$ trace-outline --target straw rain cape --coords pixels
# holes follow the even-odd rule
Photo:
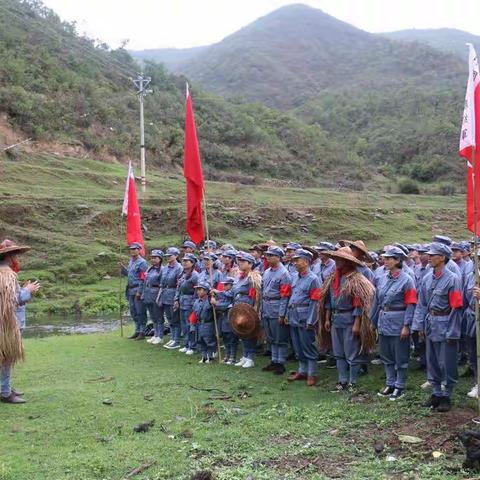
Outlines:
[[[24,352],[20,329],[17,322],[16,315],[17,304],[18,282],[16,273],[11,268],[2,266],[0,269],[0,366],[12,365],[24,359]]]
[[[373,301],[375,290],[374,286],[358,271],[355,270],[345,275],[346,280],[340,292],[340,296],[347,296],[359,298],[362,310],[362,314],[360,318],[360,342],[361,344],[360,353],[368,353],[372,351],[375,345],[375,333],[369,318],[369,315]],[[332,281],[335,275],[334,271],[325,281],[322,287],[322,295],[319,310],[319,344],[321,348],[327,348],[331,347],[331,334],[325,330],[326,312],[324,307],[327,295]]]

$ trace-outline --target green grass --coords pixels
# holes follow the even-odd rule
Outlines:
[[[196,356],[192,358],[146,344],[123,339],[116,333],[26,339],[27,361],[15,370],[14,385],[24,390],[28,403],[22,406],[0,405],[0,480],[121,480],[130,470],[155,459],[155,464],[135,479],[189,479],[194,471],[211,470],[219,480],[244,480],[250,475],[256,479],[315,479],[330,478],[373,479],[396,478],[453,479],[468,476],[461,469],[462,456],[458,441],[443,442],[474,414],[465,405],[465,393],[470,385],[464,381],[459,384],[455,410],[446,415],[430,414],[418,405],[426,395],[417,388],[424,379],[422,374],[411,373],[407,398],[396,403],[377,398],[374,393],[382,386],[382,367],[372,367],[369,375],[360,380],[361,395],[329,394],[335,382],[336,371],[320,368],[320,386],[311,389],[300,383],[289,384],[283,379],[259,370],[267,359],[259,358],[256,368],[247,370],[221,365],[198,365]],[[400,445],[395,435],[400,433],[415,434],[425,441],[419,446]],[[133,426],[154,419],[154,425],[148,433],[134,433]],[[380,438],[387,444],[381,456],[374,454],[373,443]],[[221,392],[198,389],[219,389],[232,398],[226,400],[208,399]],[[433,460],[430,453],[435,449],[446,453],[440,460]],[[386,462],[387,455],[395,455],[396,461]],[[111,407],[102,403],[106,399],[113,401]]]
[[[38,278],[44,285],[38,302],[32,306],[32,311],[40,313],[69,313],[76,303],[85,314],[116,310],[119,286],[115,278],[118,274],[117,262],[126,255],[123,227],[120,215],[126,171],[126,166],[85,159],[66,158],[37,154],[18,154],[17,158],[0,157],[2,180],[0,184],[0,237],[9,237],[32,245],[33,251],[27,256],[23,278]],[[221,242],[230,242],[243,249],[254,243],[272,238],[279,242],[294,240],[310,245],[324,238],[333,241],[343,238],[363,239],[371,249],[395,241],[416,242],[429,240],[433,233],[445,233],[458,238],[466,238],[470,235],[465,229],[464,196],[444,197],[388,194],[379,192],[342,192],[323,189],[282,187],[273,183],[252,186],[218,182],[207,182],[206,189],[211,237]],[[149,188],[141,200],[147,248],[168,246],[181,243],[184,237],[185,213],[185,189],[182,174],[148,169]]]

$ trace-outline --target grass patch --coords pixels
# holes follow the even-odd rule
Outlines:
[[[474,415],[474,402],[465,399],[470,384],[462,379],[457,390],[455,409],[447,415],[431,414],[419,406],[425,395],[418,387],[424,380],[423,374],[412,372],[406,399],[395,403],[376,398],[375,393],[383,384],[383,368],[376,366],[360,382],[360,392],[353,396],[328,393],[335,383],[335,371],[321,367],[319,387],[308,389],[303,383],[288,384],[284,379],[259,371],[267,359],[259,358],[257,368],[245,370],[223,365],[198,365],[197,359],[146,344],[122,339],[115,333],[78,336],[50,337],[26,340],[27,362],[16,369],[13,385],[25,390],[28,404],[21,406],[2,405],[0,409],[0,480],[117,480],[139,466],[155,461],[151,467],[134,477],[139,480],[168,479],[189,479],[195,471],[210,471],[220,480],[245,480],[250,474],[254,479],[315,479],[332,478],[373,479],[396,478],[453,479],[469,476],[460,469],[463,458],[459,442],[452,435]],[[396,434],[418,435],[424,442],[419,446],[401,444]],[[134,425],[155,420],[147,433],[134,433]],[[378,456],[372,447],[377,440],[385,443],[384,451]],[[440,450],[445,454],[438,460],[432,459],[432,450]],[[390,455],[396,458],[392,463],[385,459]]]

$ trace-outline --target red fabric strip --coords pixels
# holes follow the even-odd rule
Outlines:
[[[254,288],[250,288],[249,291],[248,295],[250,298],[255,299],[256,296],[256,292]]]
[[[309,298],[312,300],[316,301],[320,299],[321,297],[321,289],[319,288],[314,288],[309,291]]]
[[[195,312],[192,312],[189,317],[188,319],[190,324],[194,325],[198,323],[198,318]]]
[[[335,298],[339,296],[340,292],[341,276],[341,271],[337,268],[335,272],[335,276],[333,280],[332,284],[334,295]]]
[[[416,289],[409,289],[404,292],[404,302],[406,305],[411,304],[416,304],[417,302],[417,294]]]
[[[352,299],[352,305],[354,308],[358,308],[362,306],[361,302],[359,297],[353,296]]]
[[[218,290],[220,292],[224,291],[224,283],[222,282],[218,282],[217,287],[216,285],[216,290]]]
[[[283,297],[288,297],[291,295],[292,289],[290,284],[280,285],[280,296]]]
[[[451,308],[460,308],[463,306],[463,302],[462,295],[460,291],[452,291],[450,292],[449,293],[449,304]]]

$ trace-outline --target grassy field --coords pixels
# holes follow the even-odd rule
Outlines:
[[[126,166],[85,159],[68,158],[52,155],[18,153],[14,158],[0,155],[0,237],[9,237],[31,244],[35,250],[28,256],[24,278],[38,278],[44,285],[40,299],[32,308],[32,312],[53,313],[79,311],[88,314],[118,309],[118,298],[117,261],[126,254],[120,214],[126,173]],[[342,238],[363,239],[371,249],[393,241],[417,242],[430,240],[432,233],[444,232],[458,238],[467,238],[468,234],[464,227],[464,200],[462,196],[446,197],[384,194],[380,192],[343,192],[320,189],[297,188],[274,185],[243,185],[208,181],[206,189],[211,237],[221,242],[232,242],[235,246],[245,248],[256,242],[272,238],[278,242],[293,240],[312,245],[322,239],[337,240]],[[157,171],[149,172],[149,189],[141,201],[147,248],[180,243],[184,237],[184,183],[182,175]]]
[[[375,397],[375,393],[382,385],[383,374],[380,366],[372,367],[369,375],[361,378],[358,393],[353,395],[328,393],[335,383],[336,371],[321,366],[319,387],[307,388],[303,383],[288,384],[284,379],[259,370],[266,361],[262,356],[253,370],[221,365],[198,365],[197,359],[140,342],[127,341],[115,333],[26,339],[27,361],[15,370],[14,385],[25,392],[28,403],[22,406],[0,405],[0,480],[114,480],[126,478],[136,467],[156,462],[133,478],[137,480],[189,479],[198,471],[210,471],[220,480],[304,479],[315,480],[330,478],[371,479],[458,479],[470,476],[461,469],[463,454],[455,433],[471,420],[474,404],[464,396],[470,385],[463,380],[457,389],[455,409],[446,414],[432,414],[419,406],[425,395],[417,386],[424,381],[423,374],[416,372],[411,374],[406,398],[396,403]],[[398,435],[417,435],[423,442],[414,445],[400,442]],[[147,433],[134,433],[134,425],[154,420],[154,424]],[[385,449],[377,456],[373,445],[384,441]],[[432,451],[443,453],[438,460],[433,458]]]

